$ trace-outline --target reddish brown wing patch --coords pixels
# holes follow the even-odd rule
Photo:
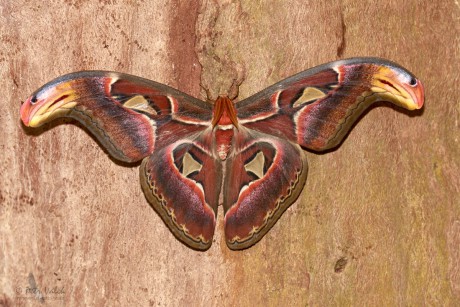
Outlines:
[[[297,143],[298,139],[298,130],[296,127],[296,114],[302,109],[319,101],[335,90],[338,85],[339,74],[331,68],[327,68],[316,73],[304,76],[300,74],[287,79],[241,102],[236,105],[239,120],[245,127],[284,138]]]
[[[297,198],[305,183],[307,171],[307,162],[299,146],[279,138],[252,132],[250,136],[242,131],[236,135],[235,154],[230,157],[227,163],[227,175],[224,184],[225,234],[228,246],[233,249],[240,249],[248,247],[259,241],[276,222],[282,214]]]
[[[199,142],[184,141],[172,144],[159,150],[143,161],[140,171],[142,187],[147,198],[174,234],[184,243],[194,248],[202,250],[209,248],[212,242],[216,221],[216,216],[222,176],[220,162],[211,156],[207,147],[198,146]]]

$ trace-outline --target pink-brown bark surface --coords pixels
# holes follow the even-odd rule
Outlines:
[[[460,106],[459,100],[460,68],[460,7],[458,1],[399,0],[379,1],[256,1],[205,0],[201,1],[57,0],[46,1],[0,1],[0,87],[3,91],[0,118],[0,305],[13,306],[45,305],[92,306],[282,306],[385,305],[389,306],[456,305],[460,300]],[[261,241],[251,248],[236,252],[228,249],[223,238],[222,213],[220,208],[214,244],[207,252],[197,252],[180,243],[170,232],[146,200],[139,184],[138,167],[114,163],[82,127],[64,119],[36,130],[26,129],[19,120],[19,105],[39,86],[64,73],[88,69],[114,70],[137,75],[167,84],[204,100],[225,94],[243,99],[288,76],[324,62],[355,56],[379,56],[401,63],[422,80],[426,91],[425,108],[419,112],[408,112],[382,104],[368,112],[354,128],[340,147],[326,154],[305,153],[309,161],[308,179],[300,197]],[[32,293],[34,288],[42,290],[42,296]]]

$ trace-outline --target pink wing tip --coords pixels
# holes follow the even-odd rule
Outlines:
[[[421,81],[420,80],[416,80],[418,81],[415,89],[414,90],[414,96],[416,97],[413,97],[417,104],[418,108],[419,109],[421,109],[423,107],[424,103],[424,95],[425,97],[424,91],[424,87]]]
[[[34,112],[34,109],[32,103],[31,104],[32,97],[29,97],[21,106],[20,111],[20,115],[21,119],[25,126],[29,126],[30,120]]]

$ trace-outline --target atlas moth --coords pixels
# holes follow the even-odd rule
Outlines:
[[[114,159],[127,162],[142,161],[140,167],[140,180],[145,196],[177,238],[194,249],[207,250],[211,245],[216,223],[216,217],[219,204],[223,205],[225,237],[230,249],[244,249],[258,242],[277,221],[283,213],[299,196],[307,178],[307,161],[303,149],[320,152],[338,146],[363,112],[374,102],[387,101],[409,110],[420,109],[425,101],[422,83],[408,71],[395,63],[377,58],[354,58],[327,63],[302,72],[279,82],[244,100],[234,102],[222,95],[211,105],[165,85],[127,74],[107,71],[84,71],[64,75],[46,84],[33,93],[21,106],[20,115],[25,126],[36,127],[60,117],[69,117],[77,120],[87,128]]]

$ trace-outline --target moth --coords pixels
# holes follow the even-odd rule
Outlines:
[[[60,117],[69,117],[77,120],[87,128],[114,159],[127,162],[142,161],[140,167],[140,181],[145,196],[175,236],[181,241],[194,249],[205,250],[210,247],[214,233],[218,206],[223,205],[226,244],[232,249],[244,249],[258,242],[277,221],[283,213],[299,196],[307,178],[307,162],[303,149],[321,152],[339,145],[363,112],[376,101],[387,101],[408,110],[420,109],[424,102],[424,89],[419,79],[398,64],[380,58],[354,58],[327,63],[302,72],[273,85],[245,100],[233,102],[226,96],[219,96],[213,104],[204,102],[163,84],[127,74],[107,71],[85,71],[67,74],[47,83],[32,94],[21,106],[20,115],[25,126],[36,127]]]

